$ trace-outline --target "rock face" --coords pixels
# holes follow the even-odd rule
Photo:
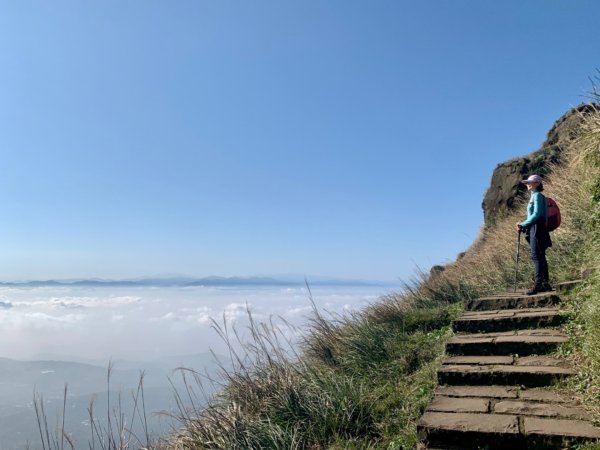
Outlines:
[[[512,209],[515,202],[526,190],[525,185],[519,184],[521,180],[534,173],[544,176],[551,172],[552,165],[560,163],[562,151],[575,136],[575,131],[585,115],[596,110],[599,105],[583,104],[568,112],[556,122],[548,133],[545,141],[540,149],[524,157],[516,158],[500,164],[495,169],[493,173],[490,186],[485,194],[482,206],[484,213],[484,223],[487,228],[503,217]]]

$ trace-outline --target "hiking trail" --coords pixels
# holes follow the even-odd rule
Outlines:
[[[561,344],[567,341],[567,335],[558,327],[568,319],[560,307],[560,294],[575,283],[571,282],[559,286],[560,290],[528,296],[521,293],[509,293],[466,301],[464,314],[453,322],[453,327],[456,334],[446,345],[447,356],[438,372],[439,385],[432,400],[416,426],[424,439],[424,449],[489,449],[568,448],[573,445],[600,439],[600,428],[593,427],[591,415],[574,400],[552,386],[555,381],[574,375],[575,371],[566,359],[551,354]]]

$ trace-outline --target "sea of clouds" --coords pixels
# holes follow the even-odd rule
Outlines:
[[[72,287],[0,288],[0,356],[21,360],[56,359],[99,363],[110,359],[151,360],[167,356],[198,354],[212,349],[218,353],[225,351],[225,345],[213,328],[214,322],[236,327],[243,339],[248,320],[248,309],[256,321],[268,321],[272,317],[285,319],[291,326],[283,329],[293,341],[300,334],[312,310],[308,290],[304,287],[210,287],[201,286],[164,288],[138,287]],[[390,287],[370,286],[332,286],[312,288],[312,294],[315,304],[320,311],[338,314],[363,308],[388,291]]]

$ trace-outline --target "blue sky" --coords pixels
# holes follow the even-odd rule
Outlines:
[[[425,267],[453,259],[473,241],[482,223],[481,202],[496,163],[537,149],[554,121],[568,109],[584,100],[600,62],[599,3],[594,1],[312,1],[80,1],[0,1],[0,280],[99,276],[112,278],[175,273],[201,276],[291,273],[388,280],[408,277],[416,264]]]

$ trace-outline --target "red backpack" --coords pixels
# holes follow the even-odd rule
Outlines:
[[[561,223],[561,215],[560,210],[556,202],[552,198],[546,197],[546,227],[549,232],[553,231],[559,227]]]

